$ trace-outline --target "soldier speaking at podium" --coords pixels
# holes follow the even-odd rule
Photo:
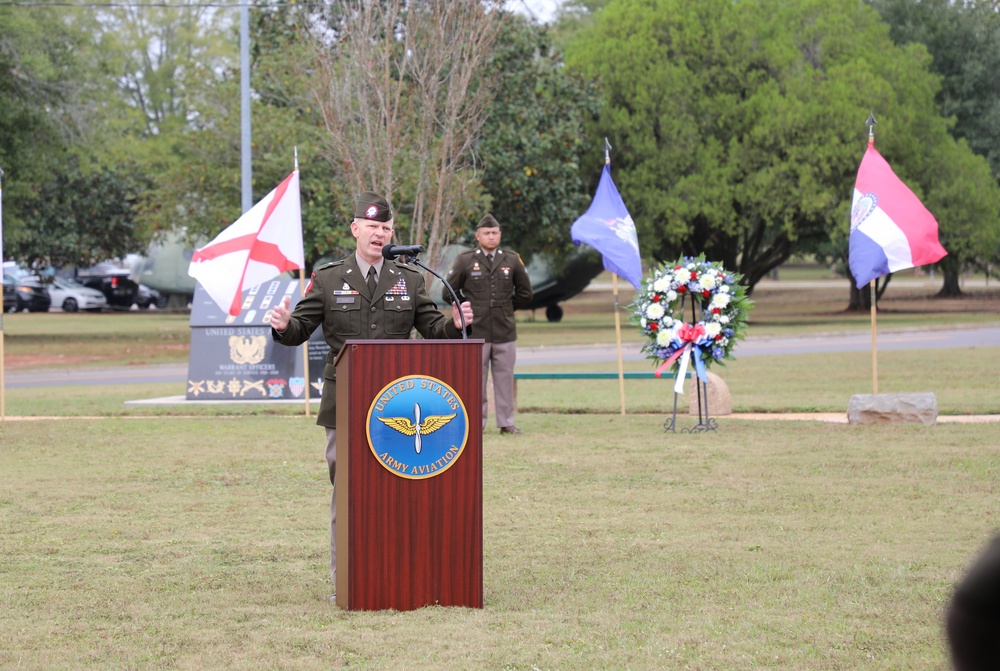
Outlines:
[[[392,241],[393,229],[393,213],[389,202],[379,194],[364,191],[358,199],[350,229],[356,240],[356,252],[347,258],[320,266],[314,270],[305,295],[291,312],[288,296],[273,310],[270,321],[273,341],[293,347],[307,342],[313,331],[321,325],[325,340],[331,348],[323,372],[324,381],[317,424],[326,427],[326,455],[331,483],[335,484],[336,460],[336,386],[334,361],[347,339],[408,339],[414,327],[425,339],[461,338],[463,314],[467,326],[473,323],[473,311],[470,303],[452,304],[452,319],[444,315],[427,293],[423,274],[403,262],[384,258],[381,250]],[[336,586],[336,512],[334,495],[331,505],[331,575]]]

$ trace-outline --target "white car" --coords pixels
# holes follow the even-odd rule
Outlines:
[[[99,311],[107,307],[107,300],[103,293],[95,289],[87,287],[72,279],[56,277],[48,287],[49,294],[51,298],[52,306],[61,308],[64,312],[75,312],[79,310]]]

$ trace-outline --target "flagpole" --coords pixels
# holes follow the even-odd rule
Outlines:
[[[307,339],[303,346],[303,367],[305,384],[304,387],[305,409],[305,417],[311,417],[309,357],[309,342]],[[304,299],[306,286],[304,274],[304,268],[299,267],[299,276],[300,294]],[[299,171],[297,146],[293,147],[294,161],[294,172]]]
[[[621,415],[625,416],[625,400],[623,366],[620,314],[618,294],[618,275],[612,273],[613,284],[614,304],[618,367],[620,395]]]
[[[872,348],[872,364],[873,386],[873,394],[878,394],[877,350],[876,323],[876,284],[874,279],[870,281],[871,301]]]
[[[615,322],[616,344],[620,399],[620,412],[623,417],[626,413],[625,404],[624,376],[620,314],[619,296],[618,287],[618,275],[612,272]],[[605,164],[610,166],[610,152],[611,146],[607,138],[605,138]]]
[[[872,365],[873,387],[873,394],[878,394],[877,355],[877,342],[876,313],[877,309],[876,300],[877,295],[875,278],[870,281],[870,307],[872,339]],[[871,110],[866,123],[868,125],[869,131],[868,146],[873,148],[874,140],[874,135],[873,130],[877,122]]]

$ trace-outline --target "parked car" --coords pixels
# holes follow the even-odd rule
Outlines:
[[[14,310],[17,305],[16,291],[14,282],[8,282],[6,276],[3,279],[3,312],[9,312]]]
[[[138,284],[131,279],[127,270],[93,270],[87,271],[81,271],[77,276],[77,280],[85,286],[99,291],[105,296],[108,306],[115,309],[130,309],[136,302],[138,291]]]
[[[165,301],[158,291],[140,283],[138,289],[136,299],[136,304],[139,309],[161,308],[165,307]]]
[[[17,276],[5,274],[3,280],[5,285],[9,283],[14,287],[15,305],[10,311],[17,312],[26,310],[30,312],[45,312],[50,308],[51,300],[46,290],[35,276],[21,274]]]
[[[72,313],[79,310],[92,311],[99,311],[108,306],[108,300],[101,291],[86,286],[75,280],[67,278],[55,277],[52,283],[48,288],[49,294],[53,305],[59,307],[64,311]]]

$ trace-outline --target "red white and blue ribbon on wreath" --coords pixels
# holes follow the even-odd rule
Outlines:
[[[702,347],[710,347],[713,341],[708,335],[703,323],[696,324],[682,324],[675,331],[675,335],[672,343],[677,349],[656,369],[655,374],[657,378],[661,377],[662,372],[670,368],[675,362],[679,360],[678,370],[675,379],[674,389],[676,393],[684,393],[684,382],[692,355],[694,360],[696,375],[703,382],[708,383],[706,366],[702,356]]]

